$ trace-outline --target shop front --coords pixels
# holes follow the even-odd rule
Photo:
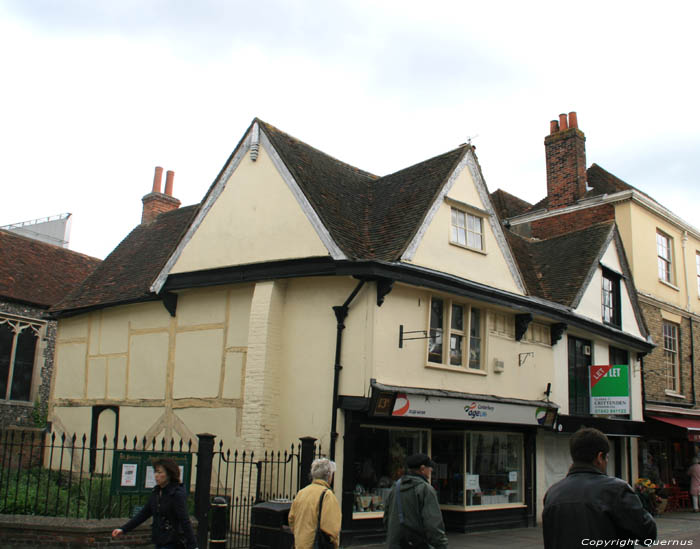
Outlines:
[[[380,539],[384,534],[382,520],[386,498],[394,483],[404,472],[406,457],[417,452],[428,453],[436,463],[431,482],[437,493],[447,529],[462,532],[483,529],[530,526],[535,522],[534,490],[535,441],[538,427],[547,425],[550,430],[557,407],[544,401],[528,401],[444,391],[388,386],[373,382],[371,399],[340,398],[345,417],[343,492],[343,539],[351,544]]]
[[[686,471],[695,457],[700,458],[700,417],[696,416],[676,414],[657,413],[646,415],[646,433],[641,445],[638,457],[641,475],[650,478],[655,482],[665,485],[677,485],[686,491],[689,487],[689,478]]]

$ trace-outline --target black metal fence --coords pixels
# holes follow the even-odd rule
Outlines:
[[[187,452],[197,456],[197,485],[189,497],[189,510],[197,516],[201,536],[205,541],[208,528],[208,507],[213,497],[222,497],[227,502],[227,549],[247,547],[249,542],[251,509],[254,504],[263,501],[291,501],[299,490],[309,483],[308,474],[312,460],[324,454],[313,438],[307,438],[283,451],[264,451],[260,453],[225,449],[220,441],[215,450],[211,444],[203,444],[200,437],[197,451],[193,451],[194,441],[159,438],[123,437],[119,440],[104,438],[92,445],[86,435],[78,436],[54,432],[5,430],[0,432],[0,514],[22,514],[94,519],[131,516],[135,507],[145,503],[149,495],[112,495],[112,462],[115,451]]]
[[[112,471],[112,458],[115,450],[143,450],[165,452],[192,452],[193,441],[137,438],[129,439],[125,436],[121,441],[110,440],[105,436],[96,444],[89,444],[86,435],[79,436],[75,434],[36,432],[6,430],[0,432],[0,514],[24,514],[94,519],[130,516],[135,506],[144,504],[148,496],[126,495],[113,495],[111,491]]]
[[[303,467],[307,459],[309,464],[316,457],[322,457],[321,445],[298,443],[283,451],[265,451],[260,454],[225,450],[220,441],[218,451],[214,452],[213,469],[217,472],[211,497],[224,497],[227,507],[228,526],[227,549],[249,547],[251,509],[254,504],[264,501],[292,501],[298,491],[308,483],[308,471]]]

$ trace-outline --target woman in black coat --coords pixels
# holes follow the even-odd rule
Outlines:
[[[185,491],[180,482],[180,469],[172,459],[164,458],[153,461],[156,485],[146,505],[130,520],[120,528],[113,530],[112,537],[116,538],[123,534],[132,530],[153,515],[152,532],[152,539],[157,549],[178,549],[183,546],[189,549],[196,549],[197,544],[187,511]]]

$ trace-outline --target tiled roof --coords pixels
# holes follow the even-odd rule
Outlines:
[[[314,148],[260,120],[255,119],[277,152],[336,243],[349,259],[377,259],[390,261],[398,259],[422,223],[429,208],[454,169],[469,148],[464,146],[381,178],[342,162]],[[154,298],[150,287],[194,219],[198,206],[191,206],[159,215],[153,223],[136,227],[79,289],[55,307],[53,311],[67,311]],[[203,204],[216,185],[216,180],[206,194]]]
[[[525,280],[529,294],[567,306],[571,306],[582,287],[592,266],[600,254],[602,248],[614,227],[614,222],[610,221],[590,226],[585,229],[544,240],[532,240],[521,237],[507,230],[505,232]]]
[[[496,212],[500,219],[505,219],[519,215],[531,208],[531,204],[501,189],[498,189],[490,194],[491,201]]]
[[[0,229],[0,297],[12,301],[17,301],[47,308],[61,300],[72,291],[101,263],[99,259]]]
[[[94,271],[81,286],[51,309],[55,312],[136,301],[154,297],[148,289],[177,245],[197,210],[198,205],[192,205],[161,214],[151,223],[137,226]]]
[[[362,256],[369,242],[368,218],[372,192],[372,184],[378,177],[342,162],[316,149],[262,121],[256,120],[263,130],[335,241],[347,256],[353,258]]]
[[[349,258],[395,260],[400,256],[419,227],[432,203],[454,168],[468,148],[464,146],[381,178],[339,161],[262,121],[257,120],[263,130],[337,244]]]
[[[365,251],[365,259],[381,259],[389,261],[398,259],[420,227],[429,209],[451,174],[468,150],[468,146],[464,146],[381,178],[375,183],[373,201],[371,205],[370,232],[370,248]]]
[[[645,193],[615,176],[598,165],[594,163],[587,169],[587,186],[591,188],[586,192],[584,198],[590,198],[607,194],[612,194],[628,190],[634,190],[654,200]],[[523,213],[536,211],[548,208],[548,197],[545,197],[525,211],[509,215],[512,217]]]

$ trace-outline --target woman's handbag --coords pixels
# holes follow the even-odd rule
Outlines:
[[[319,509],[316,533],[312,549],[334,549],[334,545],[331,540],[329,535],[321,529],[320,525],[322,512],[322,507],[325,494],[328,490],[327,489],[322,492],[319,503]]]

